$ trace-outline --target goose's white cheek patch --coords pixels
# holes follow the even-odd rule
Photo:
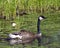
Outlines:
[[[43,18],[41,17],[38,18],[41,20],[43,20]]]

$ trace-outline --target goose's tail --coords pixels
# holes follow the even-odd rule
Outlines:
[[[11,38],[4,38],[0,37],[0,41],[4,41],[2,40],[7,41],[11,40]]]

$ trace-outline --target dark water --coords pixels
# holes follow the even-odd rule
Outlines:
[[[42,45],[46,47],[47,48],[60,48],[60,32],[57,32],[56,34],[49,36],[43,36],[42,39]]]

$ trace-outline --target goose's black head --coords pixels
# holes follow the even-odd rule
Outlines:
[[[42,20],[46,18],[42,15],[37,18],[40,20]]]

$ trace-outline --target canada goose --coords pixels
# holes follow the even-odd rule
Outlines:
[[[36,39],[38,40],[38,45],[40,45],[41,41],[41,36],[42,34],[40,30],[40,21],[46,18],[44,16],[40,16],[38,17],[37,28],[37,34],[35,34],[35,33],[24,30],[19,31],[21,32],[10,33],[9,36],[10,40],[9,38],[10,42],[11,45],[17,44],[21,44],[30,43]]]

